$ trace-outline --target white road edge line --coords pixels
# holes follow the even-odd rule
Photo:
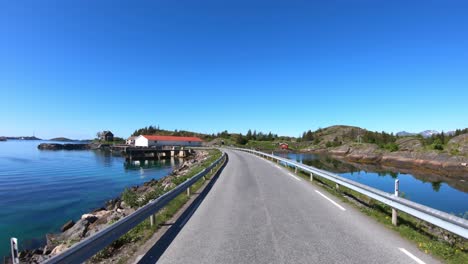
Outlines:
[[[398,248],[399,250],[411,258],[419,264],[427,264],[421,260],[406,250],[407,249],[402,248]]]
[[[281,167],[277,165],[274,166],[277,167],[279,169],[281,169]]]
[[[334,201],[323,194],[317,190],[314,191],[316,192],[323,197],[329,201],[343,211],[346,211],[346,209]]]
[[[291,173],[289,173],[287,174],[295,179],[295,180],[300,181],[301,181],[299,178]]]

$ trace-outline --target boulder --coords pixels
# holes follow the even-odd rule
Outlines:
[[[86,220],[90,223],[93,223],[99,218],[93,214],[84,214],[81,216],[81,220]]]
[[[106,210],[116,210],[114,209],[120,208],[121,201],[120,198],[114,198],[116,199],[112,199],[106,202]]]
[[[51,254],[52,248],[46,245],[43,250],[43,254],[46,255],[47,255]]]
[[[93,214],[98,212],[107,210],[107,209],[103,207],[99,207],[101,208],[98,208],[92,211],[91,213]]]
[[[53,256],[57,255],[61,253],[67,249],[68,249],[68,246],[64,244],[62,244],[57,246],[51,251],[50,255]]]
[[[72,227],[74,227],[72,226],[76,223],[72,220],[70,220],[64,224],[61,228],[61,232],[63,232],[67,230]]]
[[[397,144],[400,151],[407,151],[411,152],[421,150],[423,147],[421,140],[417,138],[413,137],[404,137],[397,140],[396,143]]]
[[[32,263],[42,263],[48,259],[50,257],[40,254],[36,254],[32,256],[29,262]]]
[[[90,222],[86,219],[81,219],[74,224],[71,228],[62,233],[58,234],[48,234],[46,235],[47,241],[47,245],[51,247],[56,246],[59,244],[63,243],[65,241],[71,241],[69,240],[78,241],[85,237],[87,231],[90,224]]]

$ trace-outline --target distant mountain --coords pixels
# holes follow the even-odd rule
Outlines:
[[[405,131],[401,131],[396,133],[396,135],[402,137],[409,136],[413,136],[420,135],[424,137],[425,138],[432,137],[430,136],[442,133],[435,130],[427,130],[419,133],[413,133]],[[453,136],[455,133],[455,131],[449,131],[445,132],[442,132],[446,135]]]
[[[417,135],[416,133],[412,133],[405,131],[399,131],[401,132],[397,132],[396,135],[397,136],[403,137],[406,136],[413,136]]]
[[[430,136],[435,135],[441,133],[435,130],[426,130],[419,133],[419,135],[423,136],[425,138],[432,137]]]

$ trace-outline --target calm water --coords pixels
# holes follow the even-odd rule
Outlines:
[[[309,165],[322,169],[333,172],[343,177],[390,193],[394,193],[394,185],[395,179],[399,179],[400,183],[400,193],[404,193],[404,197],[410,200],[430,207],[466,218],[468,218],[468,182],[431,175],[426,175],[408,174],[400,173],[396,171],[385,171],[378,167],[374,167],[365,165],[365,169],[356,164],[345,163],[328,157],[312,154],[298,154],[290,153],[288,154],[275,154]]]
[[[125,166],[124,158],[100,151],[41,151],[36,148],[40,141],[8,141],[0,143],[0,256],[9,254],[9,237],[17,237],[23,247],[29,247],[36,246],[43,241],[46,233],[58,232],[61,226],[70,219],[78,220],[81,215],[104,205],[104,202],[119,195],[127,187],[140,184],[153,178],[161,178],[169,173],[179,160],[158,161],[151,165],[139,166]]]

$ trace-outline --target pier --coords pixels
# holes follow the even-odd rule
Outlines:
[[[114,145],[109,147],[112,152],[117,152],[121,153],[125,157],[127,161],[138,160],[155,160],[168,159],[172,157],[178,157],[183,158],[193,153],[193,149],[185,149],[182,147],[138,147],[126,145]]]

